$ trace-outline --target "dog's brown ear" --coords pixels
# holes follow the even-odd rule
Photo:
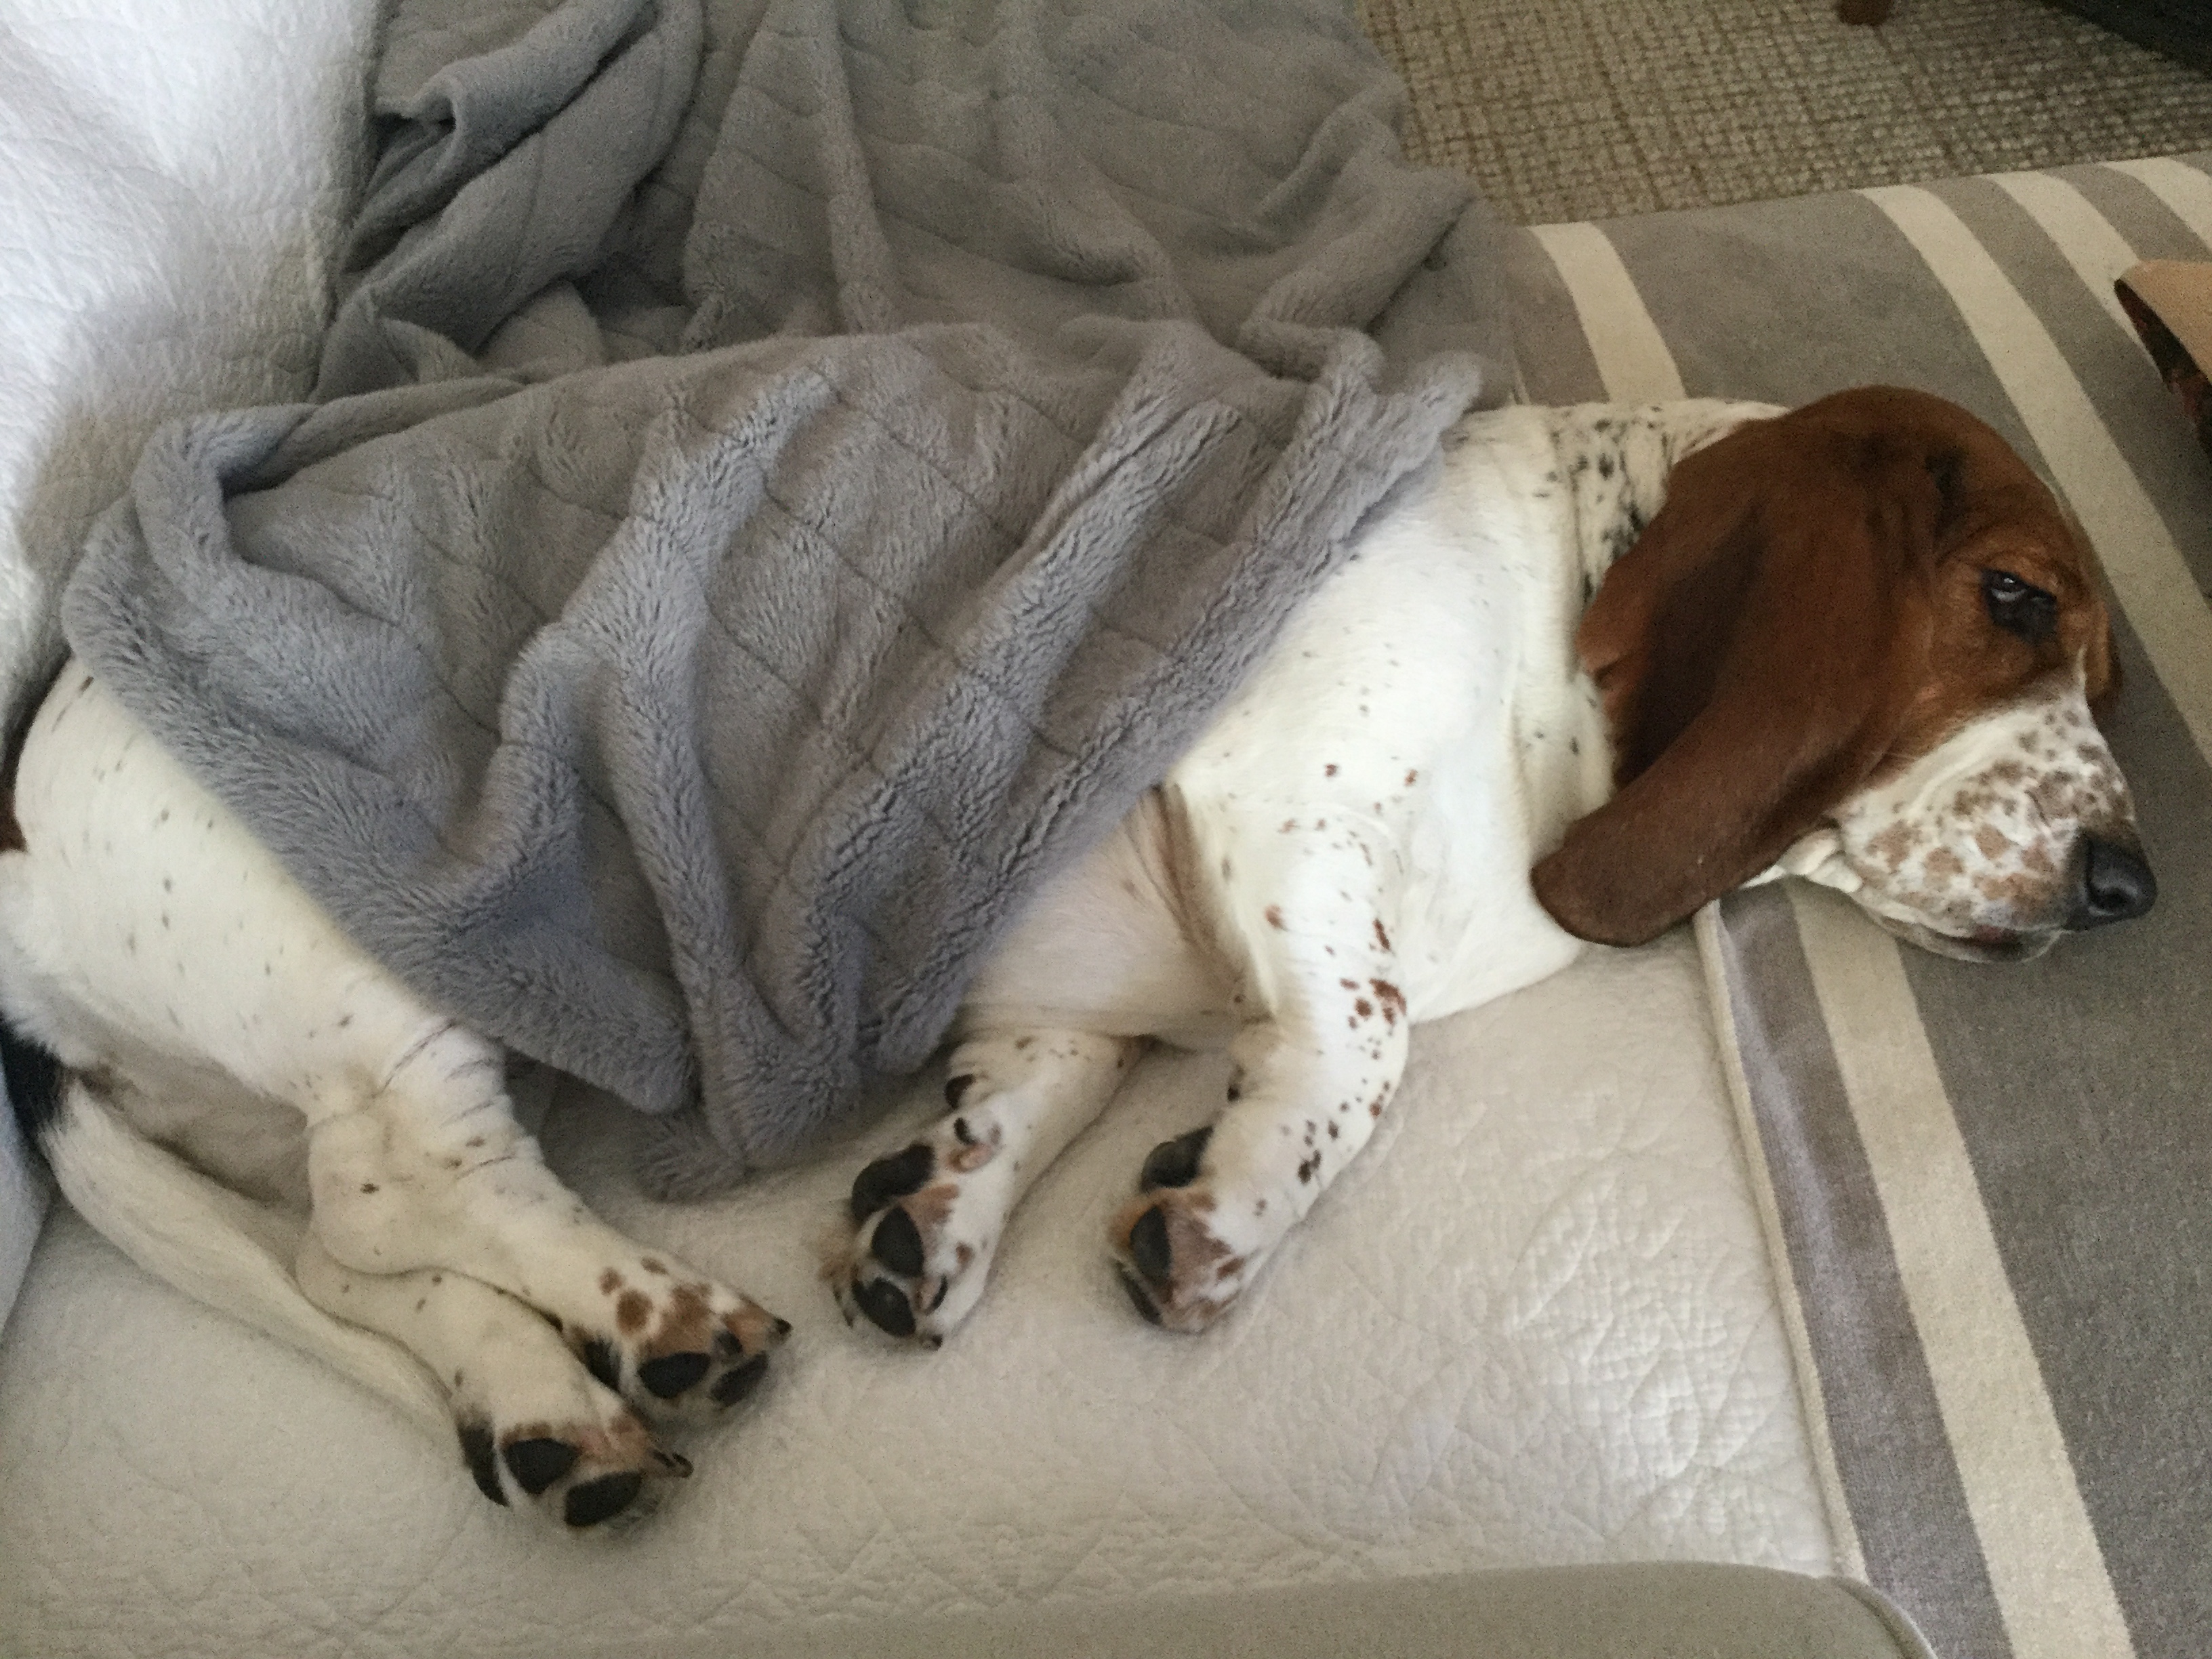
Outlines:
[[[1741,428],[1675,467],[1662,509],[1605,580],[1577,634],[1577,649],[1601,690],[1613,744],[1618,793],[1607,805],[1576,823],[1532,875],[1539,901],[1562,926],[1582,938],[1617,945],[1640,944],[1760,871],[1863,780],[1886,754],[1924,676],[1933,626],[1928,593],[1954,464],[1938,445],[1872,423],[1823,419],[1820,405]]]

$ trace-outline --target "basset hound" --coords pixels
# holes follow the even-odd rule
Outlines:
[[[1477,412],[1455,427],[1429,481],[1380,516],[1200,741],[1103,843],[1047,884],[974,982],[953,1036],[945,1115],[916,1142],[860,1171],[828,1272],[847,1316],[934,1346],[977,1305],[1009,1215],[1042,1170],[1103,1108],[1147,1042],[1228,1047],[1235,1080],[1209,1121],[1151,1153],[1109,1241],[1130,1297],[1147,1319],[1194,1332],[1221,1318],[1390,1109],[1413,1024],[1493,999],[1564,967],[1588,941],[1638,944],[1735,886],[1787,872],[1845,890],[1881,924],[1929,949],[1990,962],[2036,955],[2063,933],[2141,914],[2154,896],[2124,783],[2090,711],[2114,684],[2110,628],[2090,548],[2048,489],[1986,425],[1925,394],[1867,388],[1796,410],[1724,402]],[[656,1431],[714,1419],[752,1387],[787,1327],[743,1295],[600,1223],[550,1174],[512,1107],[501,1051],[415,997],[343,938],[225,810],[156,748],[98,679],[72,665],[37,709],[21,746],[0,878],[0,1000],[12,1025],[8,1083],[66,1193],[93,1224],[155,1274],[318,1355],[458,1435],[485,1495],[573,1528],[637,1511],[649,1478],[684,1472]]]

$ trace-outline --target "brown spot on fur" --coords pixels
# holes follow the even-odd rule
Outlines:
[[[1911,850],[1917,837],[1915,829],[1901,821],[1893,823],[1870,839],[1868,844],[1869,852],[1893,872],[1899,868]]]
[[[1993,859],[1999,857],[2004,851],[2008,844],[2005,836],[1993,827],[1984,825],[1977,831],[1974,837],[1976,845],[1984,857]]]
[[[611,1267],[603,1273],[599,1282],[599,1290],[604,1294],[611,1295],[623,1287],[625,1281],[621,1274]]]
[[[651,1300],[642,1293],[635,1291],[626,1291],[618,1297],[616,1307],[616,1319],[618,1329],[627,1335],[633,1335],[643,1328],[650,1316],[652,1307]]]
[[[1419,774],[1417,769],[1409,769],[1406,775],[1404,780],[1406,786],[1411,787],[1417,781]]]
[[[710,1287],[702,1284],[678,1284],[669,1293],[665,1315],[645,1349],[647,1358],[658,1358],[671,1354],[705,1351],[710,1347],[716,1322],[712,1309]]]
[[[1362,1018],[1370,1018],[1374,1012],[1374,1005],[1365,999],[1362,998],[1356,1000],[1354,1006],[1357,1014]]]
[[[1964,874],[1964,863],[1947,848],[1938,847],[1927,854],[1924,866],[1929,874],[1944,879],[1953,878]]]
[[[940,1182],[925,1188],[903,1200],[903,1206],[917,1226],[924,1230],[941,1225],[948,1218],[957,1193],[957,1187],[952,1182]]]
[[[2058,775],[2051,775],[2039,779],[2028,791],[2029,799],[2047,822],[2058,823],[2079,815],[2080,794],[2072,780]]]
[[[1270,905],[1265,912],[1266,919],[1271,926],[1279,930],[1284,929],[1285,926],[1279,906]]]
[[[963,1243],[956,1246],[956,1263],[957,1267],[963,1269],[972,1262],[975,1253],[972,1246]]]
[[[1389,937],[1380,917],[1375,920],[1373,926],[1375,934],[1381,949],[1386,952],[1391,951],[1393,948]]]
[[[1977,890],[1989,902],[2025,908],[2033,905],[2040,896],[2040,884],[2023,872],[2006,876],[1984,876],[1976,882]]]
[[[1388,1023],[1394,1027],[1405,1011],[1406,1004],[1404,995],[1395,984],[1387,981],[1374,980],[1370,983],[1382,1006]]]
[[[1325,775],[1328,777],[1334,777],[1338,775],[1339,768],[1336,763],[1328,763],[1325,768]]]
[[[641,1264],[644,1270],[649,1273],[665,1276],[669,1271],[665,1265],[655,1258],[647,1257],[641,1259]]]
[[[748,1353],[757,1353],[780,1344],[789,1332],[789,1325],[748,1300],[741,1308],[722,1316],[720,1327],[737,1337]]]

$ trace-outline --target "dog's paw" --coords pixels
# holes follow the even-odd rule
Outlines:
[[[454,1280],[441,1279],[433,1290],[485,1298],[465,1362],[445,1376],[463,1457],[477,1486],[489,1500],[562,1529],[580,1530],[635,1521],[653,1508],[661,1483],[691,1473],[687,1461],[659,1445],[648,1427],[619,1395],[588,1374],[538,1316],[505,1297]]]
[[[690,1474],[689,1462],[657,1444],[643,1423],[612,1395],[601,1390],[605,1410],[574,1412],[557,1420],[538,1419],[501,1426],[489,1416],[465,1413],[455,1419],[462,1455],[477,1485],[489,1499],[569,1530],[627,1525],[651,1511],[657,1481]]]
[[[860,1316],[886,1334],[934,1348],[973,1310],[986,1287],[994,1255],[1012,1206],[1011,1181],[996,1125],[986,1116],[955,1114],[902,1151],[876,1159],[860,1170],[851,1189],[846,1215],[823,1267],[849,1325]]]
[[[770,1352],[783,1342],[791,1327],[750,1299],[695,1273],[671,1256],[645,1250],[626,1264],[603,1267],[597,1280],[598,1304],[586,1310],[569,1308],[559,1323],[574,1352],[593,1376],[651,1422],[696,1424],[713,1421],[756,1389],[768,1370]]]
[[[1211,1127],[1161,1143],[1148,1155],[1139,1178],[1139,1194],[1118,1212],[1109,1230],[1118,1274],[1134,1307],[1149,1322],[1185,1333],[1204,1330],[1226,1312],[1254,1276],[1275,1234],[1267,1222],[1267,1200],[1233,1200],[1218,1192],[1202,1166]]]

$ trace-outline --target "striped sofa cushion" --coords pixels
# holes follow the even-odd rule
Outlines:
[[[1918,386],[1972,407],[2041,467],[2080,516],[2107,566],[2126,682],[2111,736],[2134,787],[2162,896],[2148,919],[2074,940],[2027,967],[1975,967],[1901,949],[1839,898],[1789,882],[1734,895],[1698,926],[1754,1171],[1766,1177],[1778,1277],[1799,1346],[1804,1401],[1844,1559],[1915,1613],[1940,1653],[1984,1659],[2185,1659],[2212,1640],[2212,471],[2114,297],[2113,280],[2141,258],[2205,259],[2212,245],[2212,156],[2197,155],[1532,230],[1512,252],[1522,394],[1535,403],[1715,395],[1796,404],[1853,383]]]

